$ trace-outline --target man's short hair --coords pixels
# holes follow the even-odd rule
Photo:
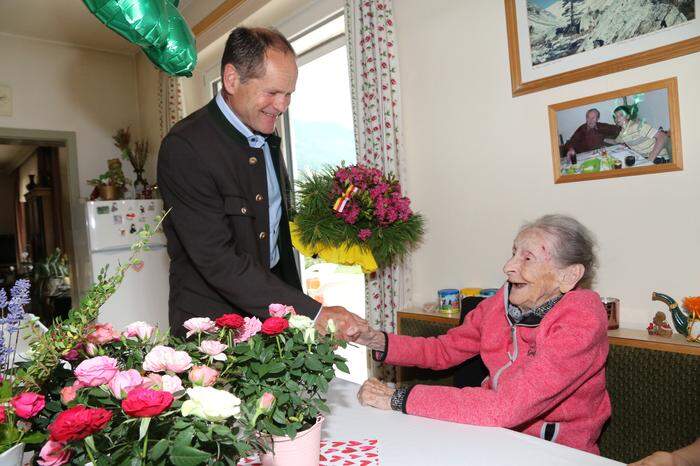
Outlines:
[[[234,65],[242,83],[264,75],[265,71],[265,55],[268,49],[274,49],[284,53],[296,55],[290,43],[279,31],[269,28],[257,28],[238,27],[233,30],[227,39],[221,62],[221,73],[223,77],[224,67],[228,64]]]
[[[588,110],[587,109],[586,116],[591,112],[596,112],[597,118],[598,120],[600,117],[600,113],[598,109],[596,108],[592,108]]]

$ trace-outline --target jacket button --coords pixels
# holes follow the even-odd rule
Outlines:
[[[249,160],[249,164],[252,165],[256,165],[258,161],[257,158],[258,157],[250,157]]]
[[[266,239],[267,236],[265,232],[261,232],[259,235],[259,238],[262,240]]]
[[[256,194],[255,199],[258,202],[260,202],[264,200],[264,197],[260,194]]]
[[[247,209],[246,207],[242,207],[241,209],[241,213],[245,215],[246,213],[247,215]]]

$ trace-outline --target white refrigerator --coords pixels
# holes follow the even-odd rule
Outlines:
[[[102,323],[111,323],[116,330],[121,330],[130,323],[136,321],[145,321],[158,326],[162,332],[168,330],[169,260],[166,249],[166,239],[161,230],[152,237],[149,250],[139,254],[140,263],[128,270],[121,285],[110,299],[101,308],[98,321]],[[155,216],[162,214],[163,207],[162,200],[120,200],[116,201],[92,201],[86,203],[87,236],[92,284],[96,281],[100,270],[109,263],[108,274],[113,273],[119,263],[126,263],[131,255],[130,247],[138,238],[138,232],[147,224],[154,228],[156,224]]]

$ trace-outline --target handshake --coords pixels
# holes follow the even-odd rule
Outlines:
[[[322,333],[326,333],[329,319],[334,321],[338,337],[346,341],[360,344],[369,347],[370,349],[383,351],[385,347],[384,334],[371,328],[366,320],[350,312],[342,306],[323,306],[320,312],[316,319],[316,329]]]

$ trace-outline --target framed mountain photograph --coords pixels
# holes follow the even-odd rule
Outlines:
[[[506,15],[512,90],[513,97],[656,62],[700,51],[700,22],[697,18],[699,0],[504,0]]]

